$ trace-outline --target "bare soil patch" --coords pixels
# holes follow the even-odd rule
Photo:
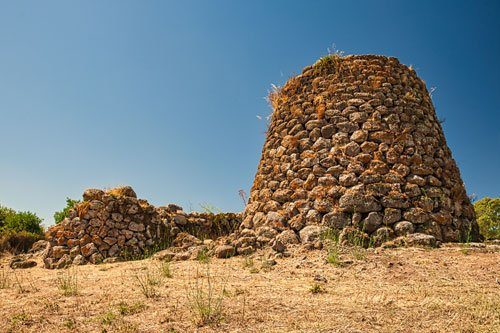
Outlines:
[[[276,260],[276,265],[264,259],[265,253],[258,253],[251,257],[236,257],[224,259],[163,263],[150,259],[117,263],[79,266],[57,271],[44,269],[40,262],[35,268],[13,270],[8,267],[8,257],[0,258],[0,332],[500,332],[500,252],[492,246],[492,250],[454,246],[445,246],[439,249],[398,248],[370,250],[363,254],[340,253],[339,265],[326,263],[327,252],[294,250],[292,257]],[[209,282],[211,287],[211,298],[207,295]],[[143,285],[151,289],[149,295],[144,289]]]

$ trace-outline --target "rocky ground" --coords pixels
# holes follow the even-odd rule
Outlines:
[[[38,265],[32,268],[11,270],[8,256],[0,257],[0,332],[500,332],[500,252],[498,244],[485,247],[446,245],[438,249],[404,248],[367,250],[344,248],[335,251],[295,249],[289,258],[268,260],[262,251],[249,257],[240,256],[227,259],[204,258],[168,263],[151,258],[135,261],[79,266],[56,271],[45,269],[40,258]]]

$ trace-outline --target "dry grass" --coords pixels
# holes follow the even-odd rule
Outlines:
[[[107,188],[106,193],[114,197],[118,197],[117,198],[126,196],[126,195],[130,190],[131,189],[127,186],[119,186],[114,188],[108,189]]]
[[[433,332],[500,332],[500,253],[482,253],[472,247],[464,254],[461,247],[446,247],[438,250],[408,249],[366,250],[364,260],[353,260],[350,264],[337,267],[326,262],[327,251],[303,252],[297,248],[291,258],[279,259],[277,264],[268,270],[260,269],[263,252],[247,258],[214,259],[210,261],[210,274],[213,284],[212,301],[222,297],[220,319],[199,327],[199,316],[188,296],[189,286],[195,286],[198,280],[199,289],[192,288],[190,294],[207,295],[207,274],[199,261],[170,262],[175,274],[155,287],[159,296],[148,298],[139,291],[135,276],[149,271],[159,275],[154,269],[159,263],[150,259],[94,266],[90,265],[78,267],[78,295],[69,298],[62,294],[57,282],[59,272],[42,268],[41,262],[37,267],[24,270],[7,270],[8,257],[0,259],[0,272],[5,271],[11,282],[4,289],[0,289],[0,332],[195,332]],[[16,285],[14,273],[29,292],[20,294]],[[29,288],[28,279],[35,282],[37,288]],[[317,274],[324,278],[325,282],[315,281]],[[347,258],[352,258],[352,253],[340,253]]]
[[[267,100],[269,104],[272,108],[274,110],[276,110],[279,104],[281,92],[281,87],[280,87],[273,84],[271,85],[271,89],[268,94],[267,99]]]
[[[74,208],[76,209],[78,217],[81,218],[83,218],[90,208],[90,201],[83,201],[77,204],[76,204]]]
[[[200,327],[208,325],[219,325],[223,319],[224,314],[223,301],[226,294],[225,284],[221,284],[217,285],[211,272],[209,263],[205,263],[204,275],[201,275],[198,270],[194,282],[189,284],[186,294],[194,323]]]
[[[57,279],[57,285],[60,290],[64,296],[74,296],[78,294],[78,273],[77,268],[69,268],[60,274]]]
[[[137,285],[142,294],[147,298],[155,298],[160,296],[159,288],[163,282],[163,275],[162,271],[146,268],[145,270],[136,274],[135,277]]]

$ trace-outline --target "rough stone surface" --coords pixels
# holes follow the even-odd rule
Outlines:
[[[435,237],[431,235],[419,233],[415,233],[399,237],[393,240],[393,244],[394,243],[398,246],[425,247],[437,247],[439,244]]]
[[[70,212],[70,216],[57,225],[50,227],[46,235],[50,245],[48,251],[45,262],[46,268],[63,268],[72,263],[79,265],[87,262],[94,263],[102,262],[106,258],[128,253],[133,254],[139,254],[146,251],[147,247],[159,242],[165,237],[167,228],[161,220],[155,208],[145,201],[137,198],[135,193],[131,187],[127,186],[104,191],[96,189],[87,189],[82,196],[84,200],[76,205]]]
[[[158,254],[157,258],[165,260],[185,260],[195,257],[202,246],[209,250],[218,245],[224,245],[225,237],[237,230],[241,223],[241,215],[233,213],[185,213],[180,206],[173,204],[157,207],[150,205],[146,200],[138,199],[133,189],[128,186],[105,191],[97,189],[89,189],[84,192],[83,201],[77,204],[70,212],[70,216],[59,224],[50,228],[46,234],[48,242],[36,242],[31,251],[44,251],[44,263],[46,268],[63,268],[70,264],[79,265],[90,263],[99,263],[117,259],[137,258],[154,250],[169,247],[165,252]],[[242,247],[250,247],[237,253],[251,253],[254,249],[255,231],[248,229],[246,236],[253,234],[253,238],[248,237],[238,244]],[[220,243],[213,241],[221,237]]]
[[[402,64],[396,58],[368,55],[342,57],[332,56],[304,69],[300,75],[292,78],[279,90],[269,96],[274,110],[248,203],[243,214],[244,222],[240,228],[258,231],[264,227],[274,230],[274,234],[268,230],[265,237],[258,237],[253,247],[258,248],[270,244],[282,249],[273,239],[289,228],[299,234],[303,243],[319,233],[318,227],[322,225],[341,230],[348,228],[346,235],[354,233],[353,229],[363,230],[362,237],[382,239],[415,233],[427,234],[439,241],[463,241],[469,236],[474,240],[481,240],[473,208],[468,198],[456,164],[449,149],[424,82],[418,78],[415,71]]]
[[[325,230],[325,228],[320,226],[312,225],[310,225],[305,227],[299,232],[300,236],[300,239],[302,243],[311,243],[320,239],[321,235]]]
[[[20,254],[22,255],[17,255],[11,258],[9,262],[9,267],[13,269],[22,269],[29,268],[33,267],[37,265],[37,262],[34,260],[28,255]]]
[[[222,245],[216,248],[214,253],[217,258],[228,258],[234,255],[235,254],[235,250],[233,246],[227,245]]]
[[[411,222],[407,221],[400,221],[394,225],[394,230],[396,234],[396,235],[401,236],[413,233],[415,229],[413,224]]]

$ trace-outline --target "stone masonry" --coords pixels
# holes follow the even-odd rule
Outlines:
[[[69,217],[47,231],[48,246],[44,249],[42,257],[47,268],[64,268],[71,264],[80,265],[88,263],[97,263],[108,260],[139,258],[161,249],[168,248],[163,254],[168,253],[173,260],[184,260],[196,257],[200,251],[214,252],[215,240],[233,233],[241,223],[241,214],[229,213],[202,213],[196,212],[186,213],[180,206],[173,204],[157,207],[150,205],[146,200],[138,199],[133,189],[129,185],[105,191],[97,189],[89,189],[84,192],[82,201],[70,210]]]
[[[47,233],[47,238],[50,244],[49,249],[45,256],[44,263],[47,268],[61,268],[71,264],[97,263],[109,257],[140,254],[148,248],[161,242],[165,237],[167,229],[165,225],[161,220],[154,206],[150,205],[146,200],[138,199],[132,188],[127,186],[106,191],[95,189],[87,189],[83,195],[83,201],[77,204],[75,208],[71,210],[69,218],[50,228]]]
[[[261,159],[241,225],[238,245],[245,252],[268,245],[280,251],[287,242],[307,241],[317,239],[319,233],[327,227],[338,230],[342,236],[348,233],[356,232],[378,244],[398,236],[416,233],[433,237],[438,241],[452,242],[481,239],[472,206],[467,195],[456,164],[448,147],[430,97],[423,81],[418,78],[414,70],[400,63],[396,58],[371,55],[345,56],[330,55],[305,68],[300,75],[292,78],[279,90],[270,95],[273,113]]]

